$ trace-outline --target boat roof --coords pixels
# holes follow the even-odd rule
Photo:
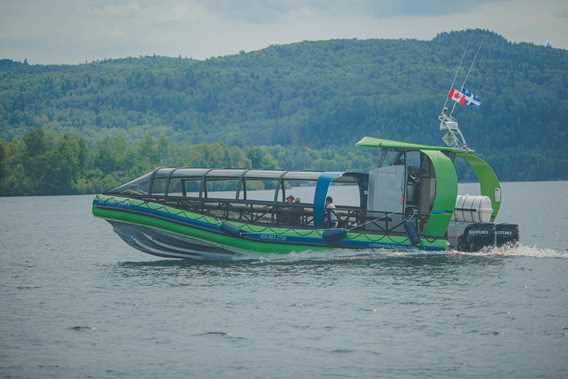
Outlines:
[[[198,178],[202,177],[213,178],[222,178],[267,179],[300,180],[316,180],[323,176],[332,177],[334,181],[352,181],[354,177],[361,174],[356,172],[330,172],[308,171],[263,170],[251,169],[218,169],[196,168],[159,168],[154,171],[154,177],[187,178]]]
[[[463,153],[463,150],[458,149],[450,147],[440,146],[435,146],[411,143],[371,137],[365,137],[356,143],[357,146],[379,148],[387,148],[399,150],[433,150],[437,151],[459,153]]]

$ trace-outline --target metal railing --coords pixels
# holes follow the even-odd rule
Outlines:
[[[285,226],[299,228],[314,228],[314,208],[312,204],[303,203],[297,204],[292,204],[270,201],[235,199],[217,199],[205,198],[155,195],[119,194],[123,196],[149,202],[153,202],[179,209],[197,213],[226,220],[230,220],[259,225],[266,225]],[[418,232],[426,217],[415,213],[409,215],[393,212],[368,212],[364,209],[357,207],[337,205],[335,209],[326,209],[325,222],[324,226],[344,228],[353,232],[358,232],[384,234],[404,234],[403,223],[409,221],[413,222]],[[337,217],[337,225],[330,225],[329,220],[332,213]]]

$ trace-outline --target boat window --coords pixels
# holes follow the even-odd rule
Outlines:
[[[151,172],[146,174],[127,183],[108,191],[110,193],[117,193],[139,195],[146,195],[149,193],[152,174]]]
[[[168,181],[168,177],[156,177],[153,182],[151,192],[152,195],[164,196],[166,193]]]
[[[285,198],[291,195],[295,198],[300,198],[302,203],[308,203],[312,204],[314,200],[315,191],[316,185],[316,181],[312,180],[284,180],[285,194],[279,195],[279,201],[285,201]]]
[[[421,153],[418,151],[407,151],[406,154],[406,163],[408,167],[419,168],[420,168],[421,164],[421,157],[420,159]]]
[[[242,181],[241,178],[207,178],[206,182],[207,188],[207,198],[228,199],[242,199],[241,186]]]
[[[186,196],[188,197],[192,197],[197,198],[200,196],[202,180],[201,178],[188,178],[184,180],[185,186]]]
[[[279,179],[246,179],[246,196],[247,200],[270,201],[274,201],[275,191],[279,185]]]
[[[404,165],[404,151],[391,150],[385,149],[381,149],[379,155],[379,162],[378,167],[392,166],[399,165]]]
[[[169,177],[174,170],[175,172],[175,169],[173,168],[160,168],[155,172],[154,177],[156,178]]]
[[[168,196],[180,196],[178,197],[184,196],[183,189],[183,183],[181,178],[171,178],[168,189]]]
[[[361,207],[360,192],[358,184],[353,182],[339,182],[333,181],[329,187],[327,195],[332,197],[333,201],[336,206],[340,206]]]

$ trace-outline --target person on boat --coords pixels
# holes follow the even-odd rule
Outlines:
[[[326,226],[329,227],[337,227],[338,221],[337,216],[335,212],[336,207],[331,196],[327,196],[326,199],[325,203],[326,213]]]
[[[301,203],[301,199],[300,197],[296,197],[294,201],[294,206],[291,210],[291,213],[292,223],[296,225],[301,225],[303,224],[304,208],[300,205]]]
[[[294,224],[294,217],[293,210],[294,210],[293,206],[295,201],[295,197],[292,195],[288,195],[286,198],[286,202],[284,207],[282,207],[278,213],[277,218],[278,216],[278,222],[283,224],[290,225]]]

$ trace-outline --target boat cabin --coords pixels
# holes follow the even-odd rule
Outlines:
[[[368,174],[355,172],[327,172],[236,169],[165,168],[159,168],[141,177],[107,192],[108,194],[140,198],[174,207],[224,219],[257,224],[283,225],[304,228],[322,228],[329,226],[333,217],[326,209],[326,197],[336,195],[334,201],[337,226],[352,227],[362,222],[367,199],[367,186]]]
[[[338,227],[354,231],[382,234],[406,234],[404,223],[412,222],[420,235],[425,231],[444,236],[444,226],[437,225],[440,218],[449,219],[454,204],[444,204],[447,216],[438,209],[432,214],[437,199],[436,190],[437,181],[443,180],[444,172],[436,174],[436,155],[415,150],[383,149],[379,152],[377,167],[367,172],[327,172],[238,169],[172,168],[160,168],[112,190],[106,194],[137,198],[225,220],[272,226],[283,226],[296,228],[317,229]],[[329,208],[325,202],[331,196],[335,207]],[[446,192],[438,190],[438,194]]]

